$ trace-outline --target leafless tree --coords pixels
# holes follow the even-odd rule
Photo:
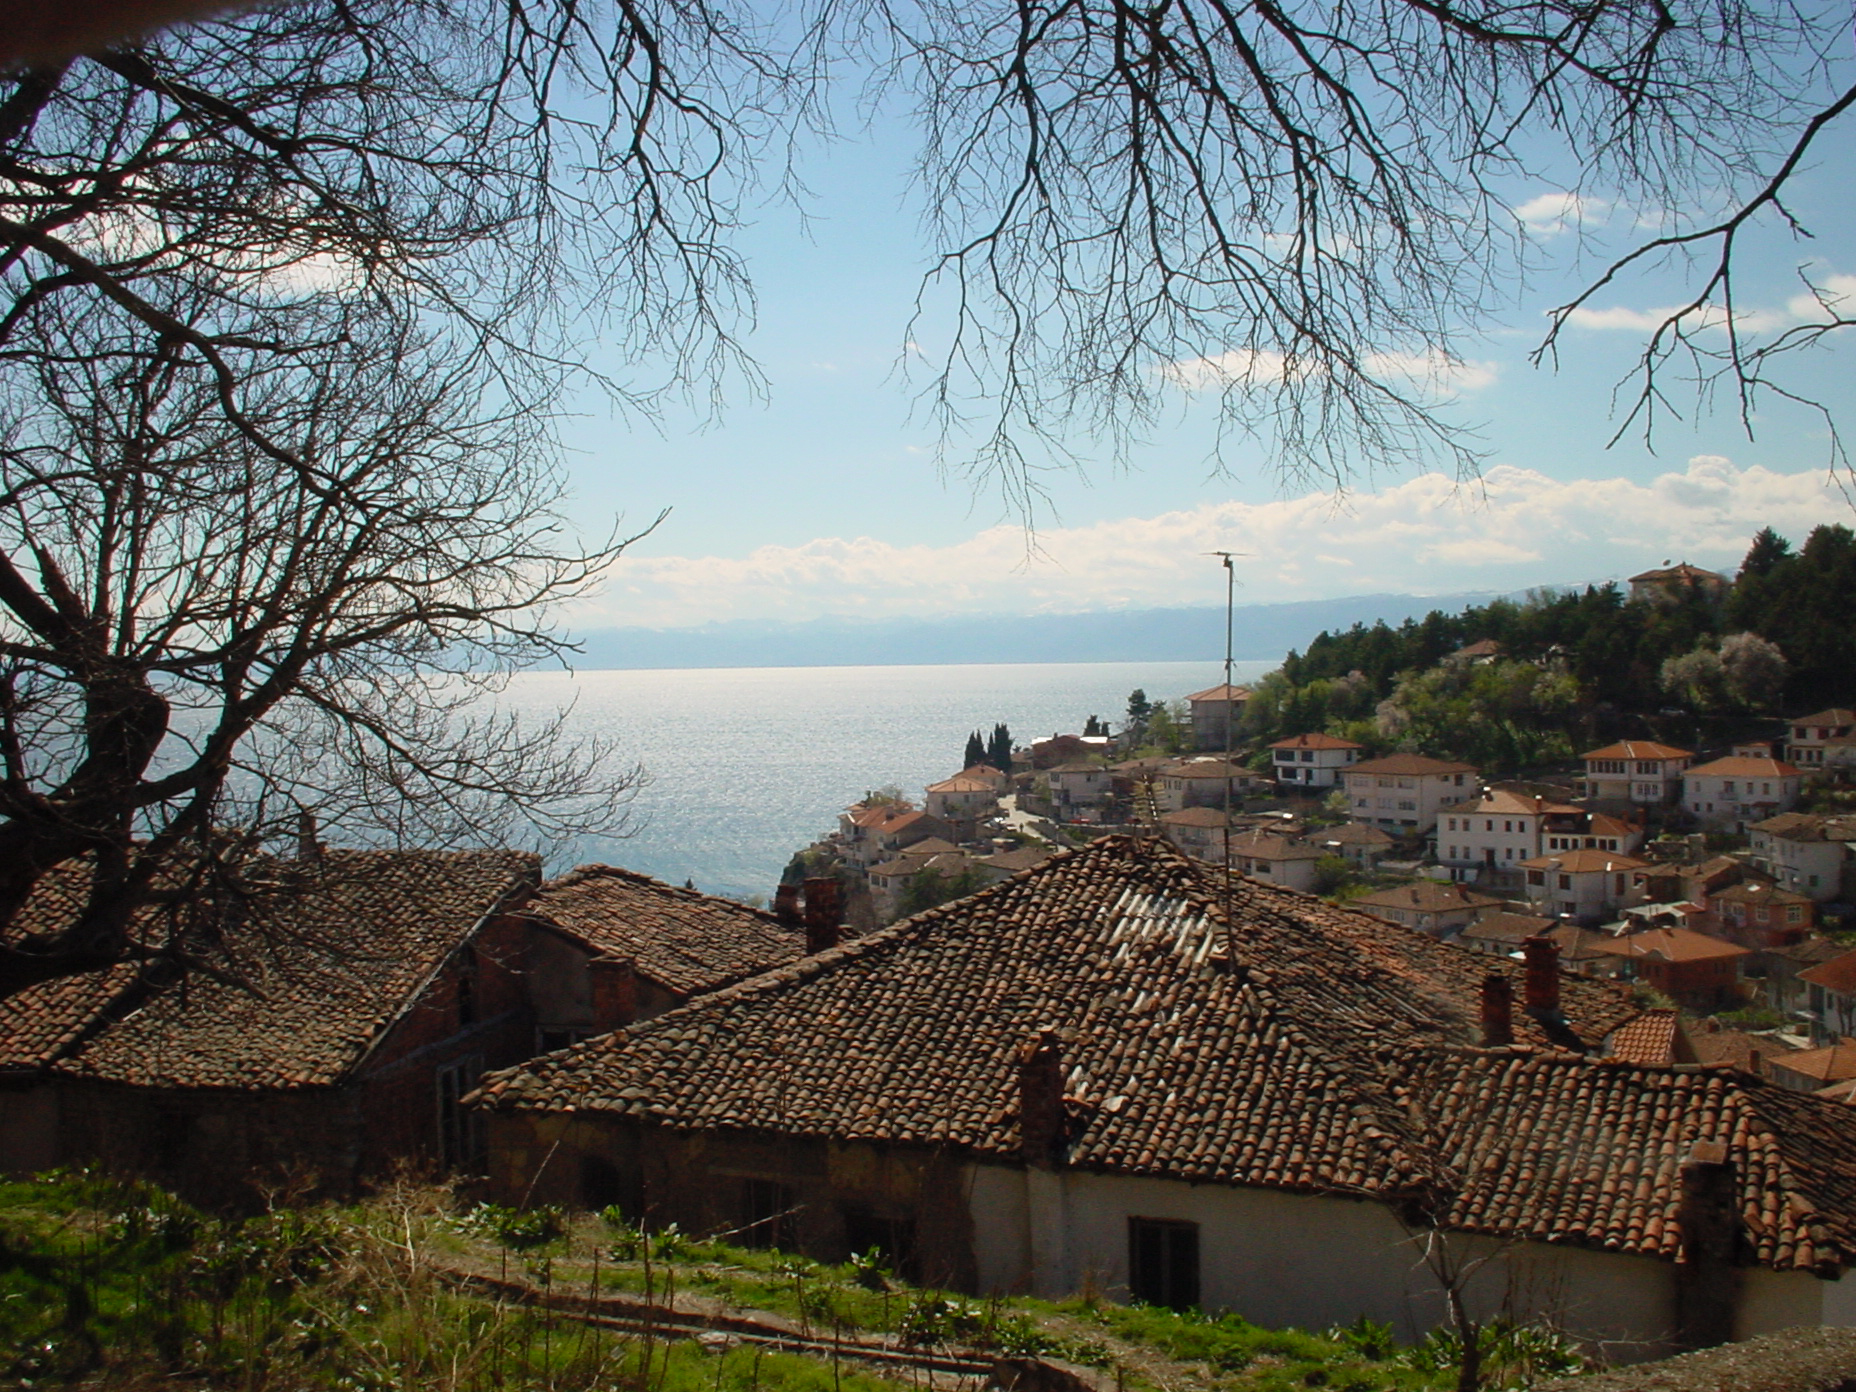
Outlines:
[[[63,326],[64,357],[42,356],[0,392],[0,840],[0,922],[9,922],[54,867],[81,859],[88,877],[77,913],[0,937],[0,994],[139,955],[183,950],[182,934],[150,940],[134,930],[138,912],[179,865],[236,871],[241,855],[309,813],[357,834],[429,844],[493,840],[533,826],[552,838],[613,825],[637,776],[603,747],[563,739],[559,722],[527,724],[491,701],[511,671],[565,647],[547,623],[550,606],[583,592],[625,543],[577,547],[554,512],[557,484],[528,411],[485,411],[486,373],[421,342],[400,324],[345,317],[343,340],[240,376],[238,421],[228,419],[213,366],[177,347],[147,351],[110,316],[92,315],[88,326]]]

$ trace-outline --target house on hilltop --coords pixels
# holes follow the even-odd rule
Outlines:
[[[539,881],[539,858],[515,852],[328,851],[298,861],[255,858],[244,866],[237,933],[219,934],[219,914],[203,905],[198,924],[204,970],[180,978],[143,972],[134,964],[34,987],[0,1002],[0,1169],[19,1171],[86,1162],[151,1176],[193,1200],[212,1204],[252,1202],[262,1185],[295,1177],[340,1194],[401,1164],[474,1170],[482,1161],[480,1122],[457,1105],[486,1069],[506,1067],[534,1054],[535,1020],[526,985],[528,924],[516,911]],[[83,869],[74,864],[42,881],[11,931],[48,931],[76,911]]]
[[[1365,1315],[1413,1336],[1444,1319],[1442,1295],[1412,1245],[1430,1233],[1459,1259],[1489,1259],[1465,1294],[1476,1314],[1546,1320],[1627,1357],[1795,1324],[1850,1322],[1856,1303],[1839,1278],[1856,1253],[1856,1112],[1721,1070],[1591,1059],[1642,1013],[1619,988],[1555,971],[1551,943],[1530,942],[1527,965],[1482,956],[1288,890],[1223,876],[1157,843],[1110,836],[997,886],[603,1038],[487,1079],[478,1103],[488,1114],[495,1186],[506,1195],[573,1204],[589,1156],[623,1173],[639,1211],[699,1233],[790,1214],[795,1245],[825,1259],[876,1246],[917,1279],[965,1290],[1067,1295],[1084,1285],[1161,1304],[1237,1310],[1261,1324],[1319,1327]]]
[[[1856,711],[1845,708],[1831,708],[1789,721],[1789,738],[1786,742],[1786,759],[1809,771],[1849,762],[1850,753],[1856,746]]]
[[[1789,811],[1797,802],[1803,774],[1796,766],[1768,757],[1729,756],[1687,769],[1682,776],[1682,799],[1689,812],[1704,825],[1745,832],[1747,825]]]
[[[1727,578],[1719,573],[1698,567],[1684,561],[1675,565],[1649,570],[1628,579],[1630,601],[1660,605],[1674,605],[1694,594],[1713,600],[1725,594],[1729,584]]]
[[[1692,752],[1650,741],[1625,740],[1580,755],[1585,767],[1584,796],[1595,801],[1631,804],[1649,807],[1662,806],[1674,800],[1680,791],[1680,777],[1694,756]]]
[[[1751,845],[1749,859],[1785,889],[1803,894],[1819,904],[1839,898],[1852,863],[1852,844],[1856,842],[1856,817],[1785,813],[1753,823],[1748,829]]]
[[[1331,788],[1340,784],[1342,770],[1356,763],[1364,745],[1319,732],[1310,732],[1276,741],[1270,745],[1273,775],[1279,784],[1299,788]]]

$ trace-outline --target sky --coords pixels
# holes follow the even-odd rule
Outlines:
[[[1819,522],[1855,520],[1846,478],[1832,471],[1829,434],[1815,413],[1768,398],[1747,430],[1728,401],[1702,408],[1681,388],[1654,440],[1620,438],[1613,398],[1662,307],[1679,301],[1682,268],[1662,268],[1609,287],[1567,330],[1556,367],[1530,364],[1549,310],[1652,221],[1645,212],[1519,179],[1509,203],[1531,234],[1534,269],[1447,374],[1452,417],[1476,431],[1481,475],[1463,480],[1417,467],[1359,474],[1343,496],[1284,480],[1258,447],[1238,447],[1214,468],[1212,414],[1184,371],[1173,410],[1119,468],[1082,432],[1069,440],[1085,464],[1044,476],[1049,495],[1032,528],[996,495],[938,467],[933,432],[913,398],[906,328],[928,248],[908,199],[909,148],[895,122],[806,152],[807,216],[775,203],[755,211],[741,242],[759,296],[758,323],[744,341],[767,379],[764,396],[734,389],[718,418],[673,408],[657,423],[616,415],[595,391],[583,393],[565,430],[571,517],[592,530],[613,517],[635,530],[666,509],[669,516],[617,563],[601,593],[564,615],[571,628],[680,627],[727,619],[1053,612],[1219,603],[1224,583],[1213,549],[1240,551],[1241,602],[1516,589],[1621,577],[1675,558],[1730,570],[1764,524],[1798,540]],[[1805,240],[1770,223],[1756,230],[1739,295],[1742,325],[1771,334],[1816,314],[1801,274],[1839,295],[1856,291],[1856,146],[1846,132],[1792,189],[1792,211],[1815,236]],[[1807,390],[1850,400],[1851,343],[1799,360],[1790,381]]]

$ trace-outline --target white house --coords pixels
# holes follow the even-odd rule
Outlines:
[[[875,1245],[915,1281],[977,1293],[1021,1291],[1056,1300],[1086,1288],[1160,1305],[1236,1311],[1261,1324],[1321,1328],[1367,1316],[1412,1339],[1446,1318],[1437,1261],[1477,1271],[1464,1293],[1473,1314],[1549,1323],[1625,1359],[1794,1325],[1856,1322],[1856,1220],[1844,1198],[1856,1159],[1856,1111],[1729,1071],[1592,1060],[1642,1011],[1613,986],[1558,973],[1549,950],[1522,964],[1482,955],[1250,879],[1227,891],[1218,872],[1152,841],[1108,837],[1012,880],[645,1023],[485,1080],[492,1197],[587,1205],[616,1192],[654,1220],[706,1232],[791,1213],[793,1246],[829,1261]]]
[[[1363,745],[1319,732],[1312,732],[1277,741],[1270,745],[1273,775],[1278,783],[1299,788],[1324,788],[1339,785],[1341,771],[1357,762]]]
[[[1775,759],[1731,756],[1690,768],[1682,776],[1683,805],[1704,825],[1744,831],[1748,824],[1790,810],[1797,802],[1803,774],[1795,765]]]
[[[1582,809],[1507,790],[1490,789],[1476,798],[1446,806],[1437,826],[1436,847],[1438,861],[1452,869],[1453,879],[1469,879],[1480,873],[1516,870],[1519,864],[1541,854],[1549,819],[1565,824],[1583,820]]]
[[[1202,750],[1223,749],[1236,743],[1236,726],[1252,693],[1248,687],[1222,684],[1187,695],[1196,747]]]
[[[1475,766],[1416,754],[1402,753],[1355,764],[1342,773],[1352,820],[1364,822],[1398,834],[1417,835],[1433,829],[1444,806],[1459,802],[1479,785]]]
[[[1639,891],[1632,872],[1647,868],[1650,863],[1633,857],[1594,850],[1577,850],[1540,857],[1522,863],[1526,897],[1539,913],[1570,917],[1583,922],[1597,922],[1614,915],[1617,910],[1638,901]]]
[[[1701,568],[1684,561],[1676,565],[1647,571],[1628,579],[1630,601],[1664,605],[1675,604],[1693,592],[1712,598],[1725,594],[1730,582],[1722,574]]]
[[[1159,818],[1162,835],[1186,854],[1205,860],[1222,860],[1223,842],[1228,822],[1225,814],[1220,808],[1194,806],[1162,813]]]
[[[1232,807],[1238,807],[1258,776],[1246,767],[1218,759],[1192,759],[1173,764],[1163,770],[1157,780],[1156,800],[1161,811],[1174,811],[1189,807],[1223,807],[1228,799]]]
[[[1838,817],[1797,813],[1784,813],[1752,824],[1748,829],[1751,845],[1749,858],[1781,887],[1823,904],[1840,897],[1844,880],[1852,860],[1852,843],[1856,843],[1856,817]]]
[[[1625,740],[1581,755],[1585,768],[1585,796],[1596,800],[1625,801],[1647,806],[1659,806],[1674,800],[1680,789],[1680,775],[1694,757],[1693,752],[1649,741]]]
[[[1316,880],[1315,865],[1326,853],[1316,845],[1267,832],[1252,832],[1232,837],[1230,851],[1233,868],[1244,874],[1265,880],[1288,889],[1310,891],[1314,889]]]
[[[1366,894],[1351,901],[1353,905],[1411,929],[1436,937],[1453,937],[1485,915],[1501,909],[1501,900],[1469,889],[1461,884],[1420,880]]]
[[[1111,790],[1111,774],[1107,766],[1083,762],[1067,762],[1045,770],[1043,776],[1047,780],[1051,802],[1062,820],[1081,820],[1080,813],[1098,809],[1108,800]]]
[[[1856,737],[1856,711],[1844,708],[1833,708],[1790,720],[1786,754],[1788,761],[1804,769],[1811,770],[1821,768],[1834,761],[1829,756],[1832,746],[1848,746]]]
[[[970,829],[978,819],[988,816],[997,810],[1000,788],[998,781],[963,772],[945,780],[929,785],[925,788],[924,808],[927,812],[953,824],[963,824]]]

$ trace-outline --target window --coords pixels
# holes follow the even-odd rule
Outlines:
[[[569,1047],[590,1037],[594,1031],[586,1028],[566,1026],[539,1026],[536,1032],[536,1053],[541,1054],[550,1053]]]
[[[436,1071],[437,1117],[440,1159],[444,1168],[472,1172],[481,1169],[485,1157],[481,1116],[476,1110],[462,1106],[459,1100],[475,1089],[482,1072],[482,1055],[470,1055]]]
[[[1572,887],[1571,877],[1565,873],[1558,876],[1558,886],[1561,890],[1570,891]]]
[[[1301,762],[1306,763],[1314,763],[1314,755],[1313,751],[1301,751]]]
[[[893,1270],[906,1277],[913,1274],[916,1268],[914,1223],[910,1219],[881,1216],[870,1210],[858,1207],[846,1207],[843,1211],[846,1240],[851,1251],[860,1255],[874,1251],[881,1260]]]
[[[460,950],[457,960],[456,993],[458,1023],[460,1030],[477,1022],[477,964],[474,950],[467,945]]]
[[[745,1247],[791,1251],[797,1248],[794,1219],[795,1201],[791,1187],[777,1181],[749,1176],[741,1181],[739,1243]]]
[[[1150,1305],[1182,1310],[1199,1306],[1199,1227],[1193,1222],[1132,1217],[1128,1218],[1129,1249],[1129,1289],[1134,1299]]]
[[[1412,799],[1400,798],[1397,803],[1398,810],[1405,811],[1417,811],[1417,802]]]

